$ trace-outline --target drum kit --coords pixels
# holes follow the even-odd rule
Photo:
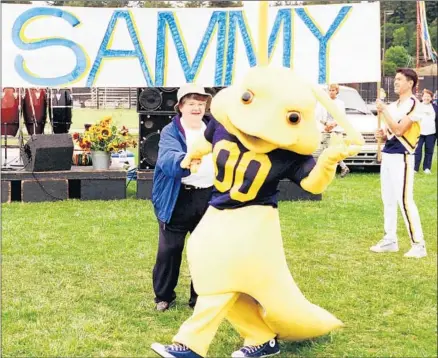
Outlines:
[[[44,134],[48,113],[52,129],[52,133],[68,133],[72,122],[72,114],[73,102],[71,89],[65,88],[56,89],[54,88],[14,88],[8,87],[2,89],[1,96],[1,135],[4,136],[4,156],[3,167],[10,165],[22,166],[21,157],[18,153],[16,158],[8,163],[7,152],[7,148],[23,148],[23,123],[29,136],[36,134]],[[7,141],[9,136],[16,137],[18,132],[18,145],[8,145]],[[16,163],[18,158],[19,163]]]

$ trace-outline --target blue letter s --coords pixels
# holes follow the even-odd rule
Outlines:
[[[72,50],[76,57],[76,66],[71,72],[63,76],[52,78],[42,78],[30,73],[25,63],[23,56],[17,55],[15,62],[15,68],[18,74],[26,81],[35,85],[45,87],[43,86],[51,87],[64,86],[80,80],[89,67],[89,60],[87,54],[81,46],[72,41],[62,38],[50,38],[34,40],[26,38],[24,33],[29,21],[36,17],[53,16],[61,18],[65,20],[75,28],[81,22],[72,14],[59,8],[43,7],[29,9],[18,17],[13,26],[12,31],[12,40],[17,47],[23,50],[33,50],[51,46],[63,46]]]

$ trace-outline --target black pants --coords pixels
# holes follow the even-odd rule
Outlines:
[[[177,286],[185,241],[187,234],[193,231],[201,219],[208,207],[208,202],[210,199],[212,188],[202,189],[196,189],[182,184],[170,222],[166,224],[159,220],[159,241],[156,262],[153,271],[153,286],[155,294],[155,302],[165,301],[171,302],[176,299],[175,287]],[[197,299],[197,295],[191,282],[191,291],[189,305],[194,307]]]
[[[429,135],[420,135],[419,141],[416,149],[415,156],[415,163],[414,170],[419,171],[421,161],[422,157],[422,153],[423,145],[425,148],[425,153],[423,163],[423,170],[429,169],[430,170],[432,166],[432,160],[434,152],[434,148],[436,139],[435,134]]]

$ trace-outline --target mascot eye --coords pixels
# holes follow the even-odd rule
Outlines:
[[[293,124],[298,124],[300,122],[301,118],[300,113],[296,112],[289,112],[287,115],[287,119]]]
[[[252,101],[254,96],[252,92],[251,91],[248,91],[244,92],[241,98],[241,99],[244,104],[250,104]]]

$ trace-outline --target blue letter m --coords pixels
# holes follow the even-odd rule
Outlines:
[[[226,11],[213,11],[210,21],[202,39],[201,43],[191,64],[184,44],[184,40],[181,36],[180,30],[176,22],[173,12],[159,12],[158,17],[156,59],[155,70],[156,68],[155,80],[155,86],[166,86],[165,73],[167,69],[165,65],[166,61],[166,24],[168,25],[174,42],[177,53],[179,59],[187,82],[194,82],[197,75],[200,69],[202,61],[205,56],[207,48],[216,29],[218,23],[218,30],[216,54],[215,79],[215,86],[220,86],[222,81],[226,31]]]

